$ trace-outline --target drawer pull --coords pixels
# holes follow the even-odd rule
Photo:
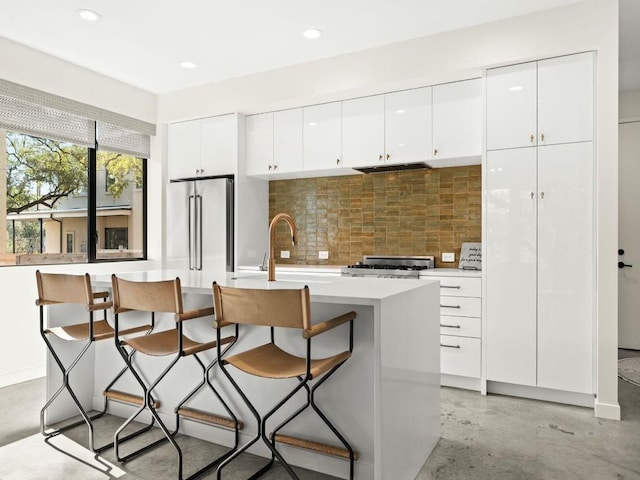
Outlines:
[[[460,349],[461,348],[460,345],[451,345],[443,344],[441,343],[440,345],[441,347],[450,348]]]
[[[444,328],[454,328],[459,329],[462,327],[459,325],[454,325],[442,324],[441,322],[440,326]]]
[[[459,289],[462,287],[458,285],[456,286],[441,285],[440,288],[455,289]]]
[[[443,308],[450,308],[459,309],[462,307],[459,305],[442,305],[441,303],[440,307]]]

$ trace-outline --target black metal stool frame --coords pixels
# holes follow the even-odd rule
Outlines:
[[[344,361],[332,368],[316,381],[313,386],[309,388],[309,383],[312,379],[311,370],[311,338],[307,338],[306,345],[307,354],[306,359],[306,373],[304,377],[297,377],[299,384],[262,417],[227,370],[223,358],[225,353],[218,349],[218,361],[221,370],[241,397],[257,421],[258,429],[256,436],[251,439],[220,464],[217,469],[217,480],[221,480],[222,469],[230,463],[237,457],[261,438],[271,452],[271,460],[248,479],[253,480],[259,478],[272,467],[276,458],[294,480],[299,480],[299,478],[288,463],[278,451],[275,446],[275,434],[299,415],[310,406],[312,407],[322,420],[336,436],[349,452],[350,472],[350,479],[354,479],[354,470],[355,452],[348,442],[315,403],[314,392],[325,381],[341,366],[345,363]],[[291,399],[302,388],[307,390],[307,402],[275,428],[270,439],[267,434],[266,421]],[[353,320],[349,320],[349,352],[353,352]],[[275,344],[274,327],[271,327],[271,343]],[[220,328],[217,328],[217,335],[220,339]]]

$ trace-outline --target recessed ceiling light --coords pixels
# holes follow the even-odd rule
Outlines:
[[[321,31],[317,29],[308,29],[303,32],[303,36],[308,39],[314,39],[318,38],[322,35],[322,31]]]
[[[94,11],[86,9],[81,9],[79,10],[78,11],[78,15],[83,19],[89,21],[96,21],[100,19],[101,15],[98,13]]]
[[[189,61],[184,61],[180,63],[180,66],[186,69],[193,69],[197,67],[197,64],[193,62]]]

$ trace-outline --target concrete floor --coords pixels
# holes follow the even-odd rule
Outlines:
[[[589,409],[495,395],[482,396],[475,392],[446,388],[441,388],[441,410],[442,432],[440,441],[415,480],[492,479],[595,479],[640,479],[640,388],[619,380],[619,397],[623,418],[620,422],[595,418]],[[103,480],[109,478],[120,478],[134,480],[159,480],[176,478],[175,453],[166,445],[124,465],[115,462],[110,451],[97,458],[80,445],[86,444],[86,429],[80,428],[64,436],[57,436],[46,443],[38,431],[38,411],[44,400],[44,381],[38,380],[0,389],[0,480],[62,479],[67,480]],[[179,442],[191,459],[185,466],[186,475],[222,448],[190,437],[180,437]],[[248,472],[258,469],[264,460],[252,455],[245,455],[227,469],[223,478],[238,480],[248,478]],[[298,469],[300,479],[329,480],[333,477]],[[263,477],[267,480],[289,478],[277,465],[271,472]],[[122,420],[110,417],[101,426],[108,432]],[[621,352],[621,356],[636,355],[640,352]],[[210,473],[200,478],[216,478]]]

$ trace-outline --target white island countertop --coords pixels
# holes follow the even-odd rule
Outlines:
[[[180,278],[183,291],[187,293],[212,293],[212,285],[214,281],[221,285],[244,288],[267,289],[291,289],[309,286],[312,302],[355,304],[360,305],[374,305],[383,299],[415,289],[424,287],[426,281],[410,279],[358,278],[329,275],[311,275],[289,272],[276,272],[276,281],[267,281],[267,272],[252,271],[228,272],[179,270],[147,270],[145,271],[115,274],[125,279],[135,281],[155,281]],[[106,287],[111,286],[111,277],[106,275],[98,275],[91,278],[95,286]]]

